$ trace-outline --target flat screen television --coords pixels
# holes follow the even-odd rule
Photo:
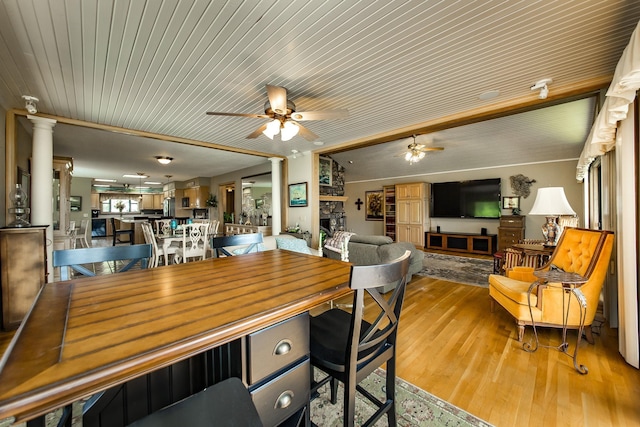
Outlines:
[[[494,179],[472,180],[468,181],[433,183],[431,187],[430,214],[432,218],[499,218],[501,214],[500,200],[501,196],[501,181],[499,177]]]

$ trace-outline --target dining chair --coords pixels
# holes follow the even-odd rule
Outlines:
[[[213,237],[210,240],[210,245],[216,257],[219,258],[221,255],[226,256],[240,255],[260,251],[260,246],[263,242],[263,233],[249,233],[229,236]],[[240,247],[234,250],[229,248],[238,246]]]
[[[152,224],[149,222],[144,222],[140,224],[144,234],[145,242],[152,245],[152,257],[150,263],[149,268],[153,268],[158,266],[160,262],[161,257],[164,257],[164,248],[159,246],[157,239],[154,233]]]
[[[217,425],[222,426],[247,427],[259,427],[263,426],[255,405],[249,392],[240,379],[235,377],[231,377],[189,397],[140,419],[129,425],[131,427],[175,427],[180,426],[201,427]]]
[[[60,280],[66,280],[70,279],[69,268],[85,276],[95,276],[96,273],[86,268],[83,264],[91,264],[100,262],[119,261],[129,260],[129,262],[115,272],[123,272],[132,268],[135,264],[140,263],[141,268],[147,268],[149,259],[152,255],[152,246],[148,244],[140,245],[84,248],[59,250],[53,251],[53,267],[60,267]]]
[[[311,379],[311,396],[317,395],[317,389],[330,382],[330,397],[333,404],[337,402],[337,386],[339,381],[344,384],[344,411],[343,426],[354,426],[356,390],[374,404],[378,409],[364,425],[373,425],[382,415],[386,414],[390,426],[396,426],[395,402],[396,346],[397,329],[404,297],[409,268],[411,251],[406,251],[403,255],[387,264],[360,266],[351,266],[350,287],[354,292],[351,312],[338,308],[332,308],[316,316],[310,317],[310,356],[312,366],[327,374],[321,380],[315,381],[312,368]],[[386,399],[381,401],[358,384],[365,378],[386,361]],[[396,283],[394,291],[386,294],[379,293],[377,288]],[[371,324],[364,319],[375,319]],[[365,295],[372,297],[365,300]]]
[[[86,247],[84,248],[90,247],[88,236],[89,238],[91,231],[90,223],[88,219],[81,220],[79,232],[76,234],[75,247]]]
[[[118,236],[123,235],[128,235],[129,237],[129,242],[132,246],[134,243],[134,230],[133,228],[129,229],[117,229],[116,227],[115,218],[111,217],[110,219],[113,233],[113,239],[112,246],[116,246],[116,243],[120,241],[118,237]]]
[[[206,257],[208,232],[209,224],[203,223],[194,223],[190,224],[185,224],[181,226],[183,231],[182,236],[182,245],[175,251],[174,258],[174,263],[181,263],[188,262],[189,259],[199,257],[203,261]]]
[[[156,229],[155,234],[159,236],[169,235],[171,232],[171,219],[158,219],[154,221],[154,222]]]

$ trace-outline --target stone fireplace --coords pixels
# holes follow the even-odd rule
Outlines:
[[[320,185],[319,190],[319,194],[320,226],[323,227],[332,234],[336,231],[342,230],[346,230],[346,217],[344,209],[344,204],[348,200],[344,195],[344,175],[345,169],[336,162],[328,157],[323,157],[322,160],[326,163],[329,159],[331,167],[331,185]]]

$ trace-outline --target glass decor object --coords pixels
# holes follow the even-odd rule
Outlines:
[[[30,213],[30,209],[28,206],[28,198],[26,192],[22,188],[21,184],[16,184],[15,188],[10,194],[10,199],[14,207],[8,209],[10,213],[15,215],[15,220],[7,226],[11,227],[30,227],[31,225],[24,217]]]

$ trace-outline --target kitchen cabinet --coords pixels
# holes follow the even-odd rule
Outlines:
[[[163,194],[142,194],[142,204],[141,208],[146,210],[151,209],[155,209],[159,210],[163,209],[163,201],[164,197]]]
[[[428,211],[426,207],[426,203],[429,187],[427,183],[418,183],[400,184],[395,186],[396,232],[396,242],[409,242],[415,245],[419,249],[424,249],[424,234],[427,227],[428,219]]]
[[[182,197],[179,199],[187,198],[189,199],[189,203],[188,207],[180,205],[184,208],[206,208],[206,201],[209,195],[209,186],[199,186],[197,187],[192,187],[184,189]]]
[[[91,208],[94,209],[101,209],[100,198],[100,194],[98,193],[92,193],[91,196]]]

